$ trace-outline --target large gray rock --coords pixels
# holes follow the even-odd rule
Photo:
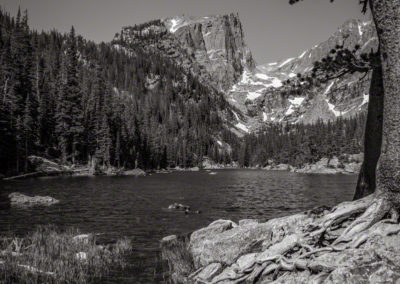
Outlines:
[[[259,252],[273,244],[283,239],[284,236],[302,231],[305,227],[311,223],[312,219],[304,214],[290,216],[271,220],[265,223],[256,223],[252,222],[237,227],[233,222],[225,220],[219,220],[200,230],[193,232],[190,239],[190,244],[189,248],[194,260],[195,266],[197,268],[216,262],[226,265],[230,265],[236,262],[240,256],[254,252]]]
[[[400,277],[400,272],[399,267],[391,264],[384,261],[378,261],[376,262],[363,264],[358,266],[346,267],[341,267],[332,272],[324,282],[324,284],[331,284],[354,283],[368,283],[372,284],[381,283],[399,283]]]
[[[238,225],[240,226],[252,224],[257,224],[260,222],[256,219],[241,219],[243,220],[239,220]]]
[[[345,166],[344,170],[348,173],[357,173],[359,172],[361,168],[361,164],[359,163],[352,162],[352,163],[345,164]]]
[[[392,262],[397,263],[400,267],[400,234],[394,234],[396,235],[385,236],[387,237],[377,236],[372,237],[364,244],[364,249],[373,250],[379,257],[383,259],[387,259]]]
[[[189,276],[189,278],[194,280],[197,281],[210,281],[217,275],[221,273],[223,268],[221,264],[219,263],[212,263]]]
[[[271,281],[271,278],[267,278],[262,280],[261,283],[264,284],[292,284],[309,283],[313,283],[311,273],[307,270],[305,271],[300,271],[292,273],[287,273],[283,275],[274,281]]]
[[[214,262],[217,262],[228,265],[234,263],[239,256],[250,252],[266,239],[270,238],[271,234],[270,227],[265,224],[252,224],[241,226],[233,226],[228,223],[221,223],[218,225],[211,225],[198,231],[193,232],[190,241],[190,250],[193,256],[195,265],[197,267],[204,266]]]
[[[364,153],[361,153],[357,154],[353,154],[347,155],[347,158],[349,162],[362,163],[364,159]]]
[[[338,168],[340,165],[339,159],[336,157],[332,157],[329,161],[327,166],[333,168]]]
[[[47,206],[59,203],[59,200],[49,196],[32,196],[34,197],[29,196],[16,192],[9,194],[9,196],[10,202],[12,206],[33,206],[42,205]]]
[[[271,169],[274,169],[272,170],[286,171],[290,170],[290,166],[287,164],[279,164]]]
[[[128,176],[145,176],[146,174],[146,172],[141,169],[137,168],[136,169],[124,171],[123,174],[123,175]]]

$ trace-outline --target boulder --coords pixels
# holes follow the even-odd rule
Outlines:
[[[349,162],[362,163],[364,159],[364,153],[360,153],[358,154],[352,154],[347,156],[349,157],[347,157]]]
[[[304,271],[291,273],[287,273],[283,275],[274,281],[271,281],[273,280],[268,278],[261,280],[261,284],[289,284],[310,283],[315,283],[313,282],[312,281],[312,277],[311,273],[307,270]]]
[[[322,158],[317,162],[315,164],[318,168],[323,167],[327,167],[328,165],[328,158]]]
[[[260,222],[256,219],[243,219],[239,221],[238,225],[241,226],[251,224],[257,224]]]
[[[311,223],[312,218],[304,214],[299,214],[291,216],[275,219],[262,223],[251,222],[238,226],[231,221],[225,220],[219,220],[200,230],[193,232],[190,239],[190,244],[189,248],[194,261],[195,267],[198,268],[216,262],[226,265],[231,265],[242,255],[258,252],[283,239],[285,235],[291,234],[302,230]]]
[[[392,262],[400,265],[400,234],[395,234],[389,236],[383,237],[378,235],[370,238],[364,245],[364,249],[373,250],[379,257],[383,259],[387,259]]]
[[[359,172],[361,168],[361,164],[360,163],[356,163],[352,162],[354,163],[345,164],[345,166],[344,170],[348,173],[357,173]]]
[[[399,283],[400,277],[400,267],[394,265],[390,263],[383,261],[375,261],[377,262],[362,264],[362,265],[347,267],[341,267],[333,271],[323,283],[330,284],[353,283],[368,283],[372,284],[379,283]]]
[[[290,170],[290,166],[287,164],[280,164],[278,165],[274,167],[273,166],[273,170],[287,171]]]
[[[48,174],[60,174],[64,173],[70,170],[66,167],[58,164],[45,158],[33,155],[28,157],[28,160],[36,172],[42,172]]]
[[[139,168],[136,168],[136,169],[124,171],[123,174],[125,176],[146,176],[146,172]]]
[[[170,205],[169,204],[168,209],[172,210],[170,209],[173,209],[183,211],[190,211],[190,206],[181,204],[179,203],[175,203]]]
[[[327,166],[333,168],[338,168],[340,165],[339,159],[336,157],[334,157],[330,159]]]
[[[360,249],[346,249],[346,250],[338,252],[327,253],[315,258],[315,263],[323,263],[328,266],[341,267],[356,267],[361,265],[365,263],[370,263],[376,261],[377,257],[376,253],[372,250]]]
[[[34,197],[29,196],[16,192],[15,192],[8,195],[9,199],[10,199],[11,205],[18,206],[33,206],[42,205],[47,206],[55,204],[59,202],[59,200],[49,196],[32,196]]]
[[[189,278],[194,280],[196,281],[205,282],[211,281],[214,277],[222,272],[222,265],[219,263],[212,263],[207,266],[203,268],[202,268],[191,275],[190,274]]]

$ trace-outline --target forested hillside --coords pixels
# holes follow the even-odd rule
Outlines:
[[[317,160],[321,157],[339,156],[343,153],[357,153],[362,151],[362,138],[366,115],[324,123],[320,122],[310,125],[284,123],[267,126],[256,133],[249,133],[240,139],[235,128],[240,111],[225,101],[223,94],[216,90],[213,84],[208,84],[203,73],[199,73],[176,60],[177,56],[166,56],[158,49],[146,48],[145,42],[166,44],[166,29],[142,31],[154,26],[159,27],[163,24],[159,21],[125,29],[131,33],[129,37],[117,36],[112,42],[97,44],[76,35],[73,27],[68,35],[54,31],[38,33],[29,29],[27,12],[11,18],[4,10],[0,13],[0,174],[10,175],[30,171],[27,156],[38,155],[68,165],[90,164],[92,168],[106,169],[112,166],[116,167],[149,169],[200,166],[205,156],[216,162],[226,164],[236,160],[240,166],[263,166],[271,159],[278,163],[286,163],[297,166]],[[141,31],[132,38],[134,31]],[[180,52],[177,46],[173,52]]]
[[[323,158],[341,157],[345,154],[357,154],[363,151],[363,141],[366,117],[366,113],[361,113],[354,117],[345,119],[339,118],[334,121],[324,122],[320,120],[313,124],[272,124],[262,129],[256,134],[250,134],[245,136],[238,155],[239,159],[239,165],[247,167],[250,166],[264,166],[268,164],[268,160],[272,160],[274,164],[289,164],[295,167],[301,167],[306,163],[314,163]]]
[[[216,135],[229,139],[237,139],[224,128],[221,116],[228,108],[223,96],[214,90],[199,83],[197,79],[188,75],[171,61],[146,52],[139,48],[130,53],[117,48],[108,43],[96,44],[76,35],[73,27],[67,36],[55,31],[38,33],[29,29],[27,12],[14,18],[1,10],[0,15],[0,86],[1,90],[0,113],[0,172],[7,174],[29,171],[27,157],[34,154],[72,164],[85,163],[95,161],[102,166],[140,167],[145,169],[178,166],[186,167],[196,165],[206,155],[212,157],[224,155],[224,150],[216,142]]]

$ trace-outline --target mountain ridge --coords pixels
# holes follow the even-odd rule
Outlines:
[[[224,93],[227,100],[236,109],[230,117],[234,131],[241,135],[255,131],[270,123],[313,123],[320,119],[324,121],[332,120],[338,117],[350,117],[366,109],[369,76],[354,88],[350,85],[362,78],[362,74],[353,74],[325,84],[311,94],[302,94],[298,96],[285,98],[280,95],[280,89],[284,83],[300,74],[310,73],[315,62],[326,56],[335,45],[343,43],[347,47],[352,48],[358,43],[363,51],[377,47],[377,40],[374,27],[372,22],[350,19],[337,29],[337,31],[326,40],[301,53],[295,57],[281,59],[275,62],[257,65],[251,53],[245,42],[245,37],[240,19],[238,14],[233,13],[226,15],[214,15],[202,17],[193,17],[179,16],[166,18],[150,22],[141,26],[129,27],[124,27],[121,32],[121,40],[141,45],[145,48],[174,60],[178,65],[182,66],[191,74],[198,77],[202,83],[209,85]],[[153,32],[163,35],[157,42],[152,42],[142,36]],[[347,94],[338,94],[338,90],[346,89]],[[114,38],[115,43],[119,35]]]

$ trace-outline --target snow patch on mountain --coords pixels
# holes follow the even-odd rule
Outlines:
[[[364,106],[363,105],[368,103],[369,101],[369,95],[363,94],[363,100],[360,106]]]
[[[359,35],[362,36],[363,34],[362,27],[363,26],[359,24],[361,23],[358,23],[358,27]]]
[[[327,102],[329,109],[329,110],[333,112],[336,117],[338,117],[342,115],[342,112],[338,111],[335,110],[336,106],[335,108],[335,105],[331,104],[328,99],[324,100]]]
[[[305,99],[304,97],[296,97],[293,99],[288,99],[290,103],[294,105],[299,106],[302,104]]]
[[[233,113],[237,121],[241,120],[240,119],[238,115],[234,110]]]
[[[263,120],[265,123],[268,119],[268,115],[264,112],[263,113]]]
[[[251,100],[253,100],[261,96],[263,94],[261,94],[257,92],[248,92],[247,98]]]
[[[330,83],[324,92],[324,95],[328,94],[330,90],[335,82],[336,81],[334,81]]]
[[[296,58],[290,58],[286,60],[278,66],[280,68],[284,66],[295,59]]]
[[[249,130],[244,124],[239,122],[239,123],[236,124],[236,128],[237,128],[245,132],[249,133]]]
[[[175,33],[180,27],[180,25],[179,25],[182,21],[182,19],[171,19],[171,26],[169,30],[171,33]]]
[[[268,76],[268,75],[261,73],[257,73],[256,76],[257,77],[260,79],[265,80],[267,80],[271,78],[271,77]]]
[[[285,112],[285,116],[288,116],[292,114],[295,110],[293,109],[293,105],[290,105],[289,109]]]

